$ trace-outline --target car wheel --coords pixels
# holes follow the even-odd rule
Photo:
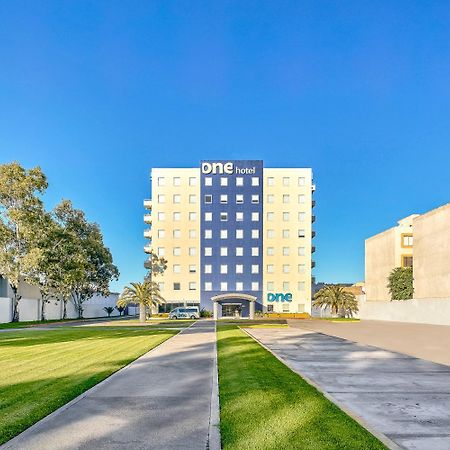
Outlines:
[[[174,316],[171,318],[176,320],[177,318],[177,316]]]
[[[195,317],[196,316],[192,315],[191,314],[190,319],[195,319]]]

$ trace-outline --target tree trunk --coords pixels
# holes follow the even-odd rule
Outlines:
[[[145,323],[146,319],[146,307],[144,303],[140,303],[139,310],[139,319],[141,323]]]
[[[18,293],[18,288],[14,286],[10,285],[13,292],[13,297],[12,301],[13,303],[12,322],[18,322],[19,320],[19,314],[18,305],[21,298],[21,297]]]
[[[63,314],[62,319],[66,319],[67,317],[67,299],[63,299]]]

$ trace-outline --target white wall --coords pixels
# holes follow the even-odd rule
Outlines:
[[[359,318],[365,320],[378,320],[413,323],[420,323],[440,325],[450,325],[450,298],[438,298],[436,299],[416,299],[400,301],[360,301],[360,311]]]

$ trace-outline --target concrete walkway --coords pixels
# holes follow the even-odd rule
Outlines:
[[[408,449],[439,450],[450,450],[450,367],[411,357],[400,353],[396,353],[303,329],[285,328],[276,329],[248,329],[247,331],[298,373],[311,381],[330,397],[337,404],[352,415],[363,420],[370,430],[383,434],[400,447]]]
[[[4,445],[1,449],[40,450],[86,449],[99,450],[130,449],[134,450],[149,449],[207,449],[209,434],[213,384],[215,369],[215,325],[213,321],[199,321],[129,365],[89,391],[84,395],[52,414]]]

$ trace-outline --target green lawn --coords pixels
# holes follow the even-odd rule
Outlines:
[[[0,334],[0,365],[1,369],[0,388],[0,444],[8,440],[34,423],[96,384],[111,374],[178,332],[174,330],[152,330],[146,327],[124,328],[64,328],[47,331],[32,330],[4,332]]]
[[[319,450],[330,449],[362,449],[366,450],[385,449],[384,445],[315,389],[242,331],[235,326],[222,326],[218,325],[218,349],[221,433],[223,450],[268,449],[275,450],[292,449]]]

